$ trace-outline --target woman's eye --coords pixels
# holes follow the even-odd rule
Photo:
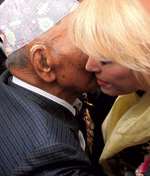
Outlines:
[[[103,65],[111,64],[113,62],[111,61],[101,61],[99,62]]]

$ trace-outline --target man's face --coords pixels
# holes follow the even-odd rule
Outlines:
[[[61,89],[68,92],[69,95],[69,93],[73,93],[77,94],[77,93],[93,91],[97,86],[95,79],[94,74],[89,72],[85,70],[85,66],[88,58],[88,56],[86,55],[73,45],[68,35],[67,26],[69,22],[68,19],[64,19],[58,24],[56,26],[53,30],[53,39],[52,39],[50,44],[51,48],[51,55],[53,59],[54,57],[54,67],[56,75],[56,79],[57,83]]]

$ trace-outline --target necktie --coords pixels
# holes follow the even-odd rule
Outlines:
[[[76,116],[78,119],[80,123],[80,128],[81,128],[83,133],[86,138],[86,151],[90,154],[92,153],[92,149],[94,134],[94,124],[92,118],[91,119],[89,108],[90,110],[92,106],[94,105],[88,102],[87,94],[83,94],[78,100],[77,98],[75,102],[74,103],[74,107],[76,110]],[[85,128],[85,129],[82,128],[86,127]]]
[[[89,108],[94,105],[90,103],[89,103],[86,95],[83,100],[83,119],[85,123],[86,128],[87,144],[88,148],[90,153],[92,153],[93,140],[94,136],[94,124],[90,114]]]

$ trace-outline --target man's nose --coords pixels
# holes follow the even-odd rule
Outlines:
[[[87,71],[94,72],[99,72],[101,70],[100,66],[100,62],[97,60],[93,58],[89,57],[88,59],[85,67]]]

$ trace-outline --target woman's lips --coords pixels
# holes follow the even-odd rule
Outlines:
[[[109,83],[100,79],[97,79],[97,81],[98,85],[103,86],[108,86],[109,84]]]

